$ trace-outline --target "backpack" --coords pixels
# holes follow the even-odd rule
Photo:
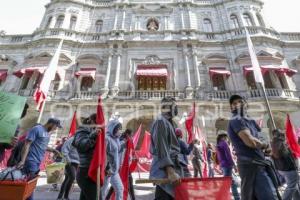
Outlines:
[[[218,152],[214,151],[212,153],[212,159],[215,165],[219,165],[219,161],[218,158],[217,153]]]

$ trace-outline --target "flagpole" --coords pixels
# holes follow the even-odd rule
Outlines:
[[[101,172],[100,167],[100,165],[97,169],[97,200],[100,200],[100,189],[101,191],[100,182],[100,175],[101,177],[100,170]]]
[[[275,130],[277,129],[274,119],[271,109],[268,98],[266,92],[265,88],[260,82],[259,85],[262,91],[264,98],[265,102],[268,112],[269,116],[271,120],[271,123],[274,131]]]
[[[42,122],[41,121],[41,120],[44,110],[46,102],[46,99],[43,103],[43,104],[41,108],[37,122],[38,123]]]

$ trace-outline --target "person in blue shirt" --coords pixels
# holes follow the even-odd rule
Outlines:
[[[60,122],[60,120],[54,118],[50,118],[47,122],[47,123],[43,125],[39,124],[33,127],[28,133],[26,137],[26,140],[22,150],[21,157],[21,161],[17,164],[17,168],[21,169],[22,167],[22,171],[30,177],[34,177],[38,174],[40,165],[44,157],[46,151],[55,152],[53,153],[58,153],[57,151],[53,149],[48,147],[48,144],[50,140],[50,134],[58,128],[62,128]],[[28,200],[32,200],[33,198],[33,194],[32,196],[28,198]]]
[[[255,121],[247,115],[248,104],[244,98],[238,95],[232,95],[229,100],[232,116],[228,125],[228,134],[234,147],[236,153],[239,172],[241,179],[241,199],[246,200],[274,200],[278,199],[277,192],[268,169],[270,169],[264,156],[270,154],[271,150],[267,142],[262,140],[261,130]]]

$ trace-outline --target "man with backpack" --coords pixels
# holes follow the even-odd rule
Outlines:
[[[279,130],[275,130],[274,132],[273,130],[273,136],[274,136],[271,142],[272,152],[272,157],[274,161],[275,166],[281,176],[283,176],[287,184],[287,186],[284,192],[282,199],[285,200],[296,200],[300,199],[300,187],[298,170],[297,168],[296,161],[286,142],[285,138],[285,134],[283,133]]]

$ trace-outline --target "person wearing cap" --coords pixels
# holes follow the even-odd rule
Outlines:
[[[202,170],[202,164],[200,164],[204,162],[203,157],[203,153],[201,149],[201,144],[200,140],[196,140],[196,141],[193,147],[193,152],[192,150],[193,154],[192,163],[194,171],[194,176],[195,178],[199,176],[201,178],[203,177]]]
[[[232,174],[234,165],[235,165],[233,160],[229,145],[228,137],[226,132],[221,130],[217,137],[217,153],[218,159],[220,163],[221,169],[222,167],[223,175],[226,177],[233,177]],[[232,181],[231,188],[234,199],[235,200],[240,200],[240,196],[238,192],[238,185],[234,178]]]
[[[46,151],[54,152],[55,153],[60,154],[56,150],[49,147],[48,148],[48,144],[50,140],[50,134],[58,128],[62,128],[62,127],[59,120],[55,118],[50,118],[45,125],[38,124],[31,129],[27,134],[25,143],[22,149],[21,157],[21,161],[17,164],[17,168],[22,168],[22,171],[30,177],[34,177],[38,174],[40,165],[44,157]],[[32,196],[27,199],[29,200],[33,199],[33,194]]]
[[[181,152],[186,163],[188,166],[188,160],[187,156],[190,155],[193,149],[194,145],[197,141],[198,140],[193,140],[189,145],[181,138],[183,138],[183,134],[181,129],[180,128],[176,128],[175,131],[175,133],[179,143]],[[183,169],[185,172],[187,177],[190,177],[191,175],[188,169],[188,167],[184,167]]]
[[[167,184],[157,184],[155,192],[155,200],[170,200],[174,199],[174,186],[180,182],[180,178],[185,176],[183,168],[186,167],[186,163],[182,154],[181,153],[180,146],[175,134],[175,124],[173,119],[178,113],[178,109],[176,104],[176,100],[172,97],[164,97],[161,102],[161,113],[153,123],[150,131],[151,135],[151,141],[150,152],[153,157],[150,170],[150,179],[167,179],[171,182]]]
[[[273,200],[278,199],[277,191],[273,182],[272,183],[271,175],[267,173],[268,163],[265,158],[265,155],[269,155],[271,152],[269,145],[261,139],[262,137],[260,128],[257,124],[247,113],[248,106],[246,100],[242,97],[238,95],[232,95],[229,100],[232,116],[228,125],[228,134],[234,147],[237,157],[237,163],[239,172],[241,179],[241,199],[246,200],[251,200],[255,199],[260,200]]]

